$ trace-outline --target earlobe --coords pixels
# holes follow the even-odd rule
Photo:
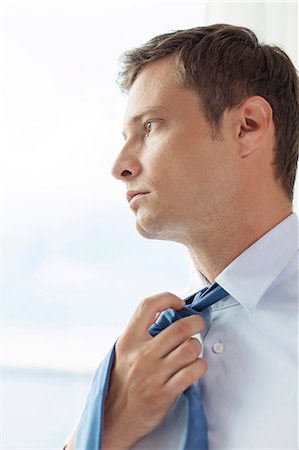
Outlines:
[[[269,134],[272,122],[272,109],[269,103],[264,98],[257,96],[246,98],[246,100],[239,106],[239,125],[238,136],[242,157],[246,157],[257,150],[265,137],[269,136]]]

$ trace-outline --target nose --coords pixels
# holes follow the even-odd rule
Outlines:
[[[111,174],[117,179],[125,182],[140,174],[142,169],[141,164],[138,158],[134,153],[131,144],[127,143],[125,145],[116,159],[113,165],[111,170]]]

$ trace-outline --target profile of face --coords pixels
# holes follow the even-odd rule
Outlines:
[[[152,63],[142,70],[130,89],[124,121],[124,145],[112,168],[112,174],[126,185],[129,204],[136,217],[136,228],[144,237],[171,240],[186,243],[204,228],[210,227],[215,218],[225,208],[232,208],[236,202],[239,179],[239,164],[230,130],[223,127],[221,137],[216,139],[200,107],[198,96],[193,90],[183,88],[179,86],[174,75],[175,61],[172,56]]]

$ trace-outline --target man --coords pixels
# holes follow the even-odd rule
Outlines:
[[[185,303],[173,294],[163,293],[146,299],[141,303],[124,333],[118,341],[105,369],[109,375],[105,385],[102,405],[97,403],[97,395],[101,390],[100,375],[96,373],[94,389],[81,420],[78,433],[67,447],[89,450],[85,436],[99,435],[96,446],[106,449],[175,449],[184,448],[187,414],[182,395],[194,382],[200,391],[208,428],[209,449],[298,448],[298,221],[291,209],[298,153],[299,128],[298,81],[295,69],[287,56],[279,48],[259,44],[254,34],[248,29],[226,25],[215,25],[165,34],[154,38],[142,47],[126,53],[120,83],[129,96],[124,123],[124,145],[113,167],[113,175],[126,184],[129,205],[136,217],[136,228],[145,238],[178,241],[187,247],[202,281],[208,286],[216,283],[230,295],[209,307],[205,321],[199,314],[181,318],[153,338],[148,331],[160,312],[169,308],[180,311]],[[201,332],[203,345],[194,336]],[[101,407],[103,413],[100,421],[96,417]]]

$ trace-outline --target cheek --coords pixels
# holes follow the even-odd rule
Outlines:
[[[170,136],[166,136],[162,139],[154,138],[148,145],[143,154],[142,163],[146,177],[153,187],[160,188],[169,192],[174,196],[187,191],[190,196],[196,190],[197,185],[201,186],[203,182],[208,182],[208,180],[213,178],[213,159],[204,138],[200,140],[184,133],[179,134],[177,133]]]

